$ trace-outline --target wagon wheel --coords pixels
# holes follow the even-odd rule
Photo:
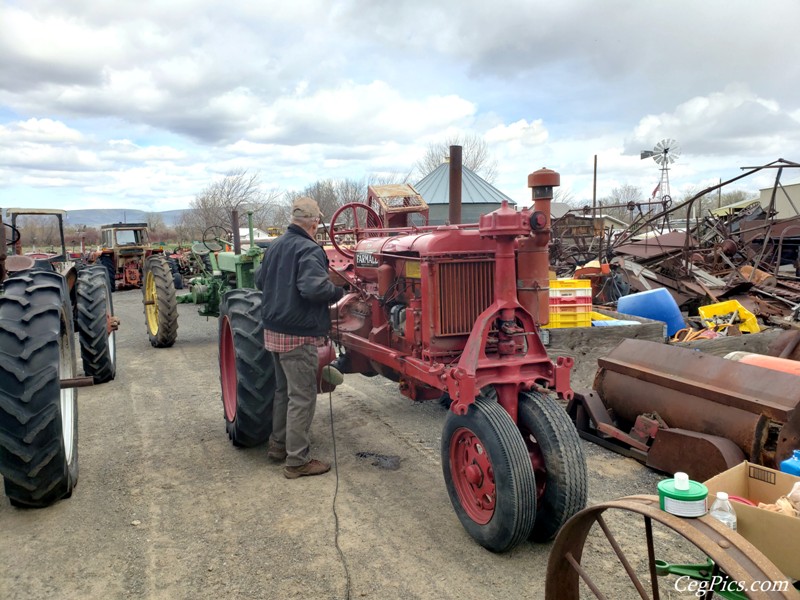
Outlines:
[[[568,414],[551,395],[529,392],[520,394],[518,424],[528,451],[535,475],[537,498],[536,518],[530,537],[533,541],[542,542],[551,539],[568,519],[586,506],[588,485],[586,463],[578,433]]]
[[[271,356],[264,346],[260,319],[261,309],[261,294],[256,290],[236,289],[227,292],[222,298],[219,322],[219,359],[222,399],[227,433],[234,446],[249,447],[266,442],[272,430],[272,410],[275,387],[274,364]]]
[[[211,252],[217,252],[223,250],[223,245],[220,243],[230,238],[231,232],[225,228],[217,225],[212,225],[204,230],[202,244]]]
[[[569,520],[556,537],[548,563],[544,600],[576,600],[582,598],[612,598],[622,600],[627,598],[658,599],[677,591],[693,597],[717,598],[785,599],[796,598],[796,593],[779,569],[749,542],[708,515],[698,518],[680,518],[661,510],[657,496],[632,496],[593,506],[582,511]],[[761,591],[762,582],[783,587],[783,591]],[[618,569],[618,574],[610,573],[610,569]]]
[[[335,249],[344,256],[352,259],[354,255],[354,248],[360,237],[367,237],[381,234],[375,232],[367,232],[363,231],[383,228],[380,217],[374,209],[367,204],[356,202],[344,204],[333,214],[330,225],[330,240]],[[337,228],[337,223],[341,224]]]
[[[494,552],[503,552],[513,548],[527,538],[533,527],[536,515],[536,488],[529,455],[518,429],[506,411],[494,400],[482,395],[475,400],[465,415],[448,414],[443,430],[441,453],[444,478],[451,502],[460,521],[469,534],[481,545]]]

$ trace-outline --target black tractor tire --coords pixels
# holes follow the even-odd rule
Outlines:
[[[113,303],[110,289],[108,285],[107,271],[100,265],[93,265],[78,271],[76,311],[83,369],[86,376],[91,376],[96,384],[103,383],[113,380],[116,374],[116,335],[114,331],[109,332],[109,319],[113,314]]]
[[[181,290],[184,288],[183,279],[180,271],[180,267],[177,259],[173,258],[167,258],[172,274],[173,278],[174,286],[176,290]]]
[[[471,404],[465,416],[449,412],[443,428],[441,454],[444,479],[451,502],[460,521],[468,533],[482,546],[493,552],[506,552],[525,540],[532,530],[536,517],[536,494],[534,474],[528,453],[517,426],[506,411],[494,399],[481,395]]]
[[[116,291],[116,269],[113,258],[108,255],[101,255],[98,260],[98,263],[103,266],[106,270],[108,275],[108,280],[110,288],[112,293]]]
[[[275,374],[272,356],[264,347],[263,328],[261,322],[261,295],[257,290],[235,289],[227,292],[222,298],[219,320],[219,358],[222,399],[227,433],[234,446],[250,447],[265,443],[272,431],[272,412],[275,387]]]
[[[64,278],[56,273],[32,270],[8,279],[3,286],[4,292],[0,299],[0,470],[4,478],[5,493],[13,506],[37,508],[45,507],[70,496],[78,480],[78,416],[77,387],[60,389],[60,380],[77,376],[72,308]]]
[[[143,294],[145,321],[151,345],[157,348],[171,347],[176,342],[178,325],[178,315],[177,298],[172,274],[166,259],[162,254],[154,254],[146,259],[145,264],[142,290]]]
[[[567,520],[586,506],[588,487],[587,467],[580,439],[575,427],[566,411],[553,396],[524,391],[520,396],[518,417],[519,427],[531,458],[537,485],[542,494],[538,498],[536,520],[530,536],[531,541],[542,542],[550,540]],[[540,463],[543,459],[544,471],[537,469],[533,463]],[[538,456],[541,460],[534,460],[534,456]]]

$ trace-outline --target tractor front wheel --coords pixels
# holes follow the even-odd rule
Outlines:
[[[272,410],[275,387],[274,365],[271,355],[264,347],[263,328],[261,324],[261,295],[257,290],[237,289],[226,292],[221,303],[219,321],[219,360],[222,397],[227,433],[233,445],[247,447],[255,446],[266,442],[272,430]]]
[[[536,489],[533,471],[526,447],[518,429],[508,414],[494,399],[480,395],[470,407],[466,415],[448,414],[443,430],[441,455],[444,477],[451,502],[460,521],[469,534],[481,545],[493,552],[502,552],[512,549],[527,538],[533,527],[536,516]]]
[[[64,278],[54,272],[28,271],[4,282],[4,293],[0,298],[0,422],[0,470],[4,478],[5,492],[13,505],[21,507],[45,507],[63,498],[69,497],[78,479],[78,420],[77,389],[73,387],[60,388],[61,380],[77,377],[72,309]]]
[[[177,298],[171,271],[166,259],[162,254],[153,254],[145,260],[143,293],[145,320],[149,338],[151,345],[158,348],[171,347],[177,339],[178,317]]]
[[[113,315],[113,304],[108,282],[106,269],[99,264],[82,269],[78,272],[77,293],[77,320],[84,373],[92,377],[95,383],[104,383],[114,379],[116,372],[116,333],[110,326],[110,320]]]
[[[587,497],[587,469],[580,439],[574,426],[567,413],[552,396],[530,392],[522,392],[519,397],[519,427],[528,452],[535,476],[537,491],[537,513],[530,539],[541,543],[552,538],[570,517],[585,508]]]

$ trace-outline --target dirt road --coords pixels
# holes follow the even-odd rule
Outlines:
[[[118,337],[118,371],[114,382],[80,390],[80,480],[73,497],[44,510],[19,510],[0,500],[0,595],[1,599],[178,598],[346,598],[348,579],[335,545],[336,523],[332,508],[335,493],[340,545],[349,573],[351,598],[542,598],[549,545],[524,544],[506,555],[494,555],[472,542],[458,522],[445,490],[439,458],[439,438],[446,411],[436,403],[416,404],[401,396],[393,382],[349,374],[331,398],[339,473],[289,481],[282,476],[281,467],[267,461],[265,448],[235,449],[226,438],[219,389],[216,342],[218,322],[198,316],[193,305],[180,305],[178,341],[172,349],[152,349],[146,338],[139,291],[114,293],[115,310],[122,322]],[[660,477],[633,462],[586,443],[590,474],[590,503],[634,493],[653,493]],[[329,398],[320,396],[313,427],[313,456],[334,459]],[[391,457],[382,462],[372,455]]]

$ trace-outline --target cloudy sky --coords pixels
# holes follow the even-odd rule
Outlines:
[[[499,166],[495,186],[522,203],[528,200],[527,173],[544,166],[561,171],[563,188],[577,200],[592,200],[593,156],[598,155],[598,198],[625,183],[650,193],[661,175],[656,164],[639,156],[665,137],[678,140],[682,153],[670,172],[673,197],[739,175],[740,167],[764,164],[782,158],[800,163],[800,3],[795,0],[673,0],[669,1],[409,0],[0,0],[0,207],[129,208],[153,211],[184,208],[208,183],[234,169],[258,170],[267,189],[298,190],[319,179],[366,178],[376,174],[407,173],[429,145],[456,133],[481,135]],[[739,188],[754,190],[771,185],[774,172],[745,180]],[[800,172],[789,173],[783,181],[800,181]]]

